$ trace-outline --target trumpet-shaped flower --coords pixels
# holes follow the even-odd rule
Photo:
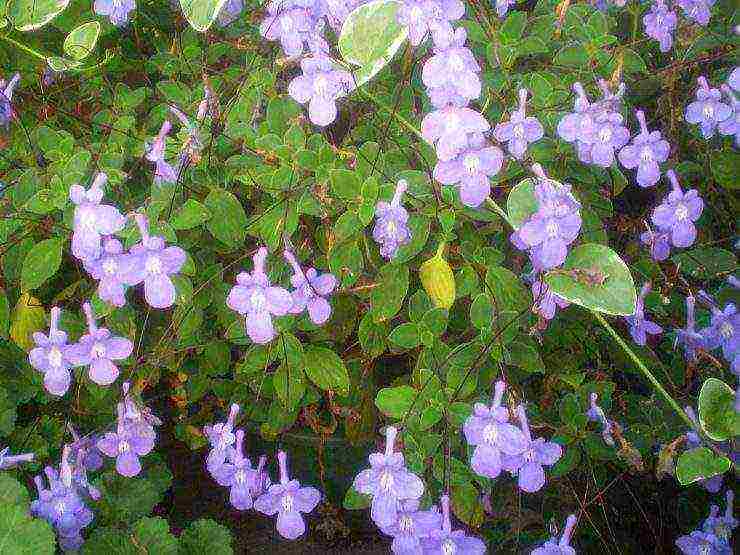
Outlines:
[[[331,295],[338,285],[337,277],[330,273],[319,274],[315,268],[311,267],[304,272],[300,264],[293,253],[286,249],[284,252],[284,256],[294,270],[291,282],[295,290],[291,293],[293,304],[289,312],[293,314],[299,314],[306,310],[312,322],[317,325],[321,325],[327,322],[331,316],[331,306],[327,299]]]
[[[115,206],[100,204],[104,194],[102,188],[107,180],[107,175],[101,172],[96,175],[91,186],[87,192],[81,185],[73,185],[69,191],[69,197],[76,206],[73,221],[73,232],[71,246],[73,255],[77,258],[83,260],[95,260],[101,256],[101,237],[121,231],[125,225],[125,218]]]
[[[497,124],[494,130],[493,134],[497,141],[503,143],[507,143],[507,150],[516,160],[521,160],[526,152],[528,145],[542,138],[544,134],[544,130],[541,124],[536,118],[526,116],[526,99],[528,91],[523,88],[519,90],[519,104],[518,109],[513,111],[509,121]]]
[[[637,183],[642,187],[649,187],[655,185],[660,177],[660,169],[659,164],[667,160],[670,150],[670,144],[663,139],[659,131],[650,132],[647,127],[644,113],[638,109],[636,116],[640,124],[641,132],[634,137],[631,143],[621,149],[618,155],[619,160],[626,169],[637,169]]]
[[[486,551],[485,543],[477,537],[469,536],[462,530],[453,530],[451,525],[449,501],[449,495],[444,495],[440,497],[440,502],[442,509],[442,525],[439,529],[432,531],[429,537],[423,538],[421,541],[424,555],[483,555]]]
[[[383,257],[390,260],[394,257],[400,247],[409,243],[412,237],[407,224],[408,220],[408,213],[401,203],[402,196],[408,186],[406,180],[399,180],[392,199],[390,203],[383,201],[378,201],[375,210],[376,223],[373,229],[373,239],[380,244],[380,252]]]
[[[58,396],[64,395],[68,389],[71,382],[71,376],[70,369],[73,365],[69,358],[69,352],[70,346],[67,342],[67,333],[58,329],[61,310],[57,307],[53,307],[50,312],[50,327],[48,336],[40,332],[34,332],[33,337],[36,347],[29,352],[28,360],[31,365],[44,375],[44,386],[49,393]]]
[[[703,202],[698,193],[695,189],[684,192],[679,183],[676,175],[673,170],[667,170],[666,175],[671,183],[672,189],[662,203],[653,210],[651,218],[659,231],[670,233],[671,244],[676,247],[686,248],[693,244],[698,234],[694,223],[700,218],[703,208]]]

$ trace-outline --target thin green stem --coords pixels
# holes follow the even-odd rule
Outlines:
[[[358,90],[369,99],[385,110],[390,115],[398,120],[401,124],[420,138],[420,139],[425,140],[420,130],[418,129],[395,110],[394,110],[378,99],[376,96],[369,92],[364,88],[359,88]]]
[[[654,375],[621,337],[610,325],[599,312],[591,311],[595,318],[607,331],[628,355],[655,389],[682,419],[686,422],[690,429],[694,429],[695,425],[681,407],[663,387]]]
[[[485,201],[488,206],[498,214],[501,218],[505,220],[508,225],[513,229],[516,229],[510,219],[508,215],[494,200],[489,197]]]
[[[21,43],[5,35],[0,35],[0,39],[2,39],[12,44],[18,48],[35,57],[45,61],[47,60],[47,57],[41,53],[24,44]]]

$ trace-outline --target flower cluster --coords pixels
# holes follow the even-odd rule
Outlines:
[[[14,111],[12,103],[12,99],[14,90],[20,80],[20,73],[15,73],[8,83],[4,79],[0,79],[0,126],[8,127],[11,120],[14,116]]]
[[[545,474],[543,466],[552,466],[562,457],[562,448],[559,444],[547,441],[543,438],[532,439],[524,405],[519,405],[515,410],[521,429],[509,423],[509,411],[502,403],[505,387],[504,381],[497,381],[494,388],[494,397],[490,408],[478,402],[474,405],[473,414],[464,422],[463,431],[468,444],[475,447],[471,461],[471,468],[480,475],[496,479],[503,469],[517,476],[519,488],[526,492],[537,492],[545,485]]]
[[[729,554],[733,552],[731,545],[731,539],[733,531],[738,525],[738,521],[733,515],[733,507],[734,493],[729,489],[726,493],[726,506],[724,515],[719,516],[719,507],[713,504],[710,508],[710,514],[698,529],[693,531],[688,535],[681,536],[675,542],[681,553],[688,555],[711,554]]]

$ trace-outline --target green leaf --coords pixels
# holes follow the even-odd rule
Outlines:
[[[404,417],[414,403],[418,393],[413,387],[406,385],[401,386],[385,388],[378,391],[375,399],[375,403],[378,409],[386,415],[392,417],[400,419]]]
[[[686,485],[724,473],[731,467],[731,463],[729,459],[723,456],[715,455],[708,447],[699,447],[694,449],[683,452],[679,457],[676,466],[676,476],[678,480],[682,485]]]
[[[338,42],[338,48],[344,60],[350,65],[359,66],[359,69],[353,71],[357,86],[364,84],[384,68],[396,53],[407,36],[409,30],[397,22],[397,13],[401,3],[395,0],[374,0],[357,8],[349,14],[343,25]]]
[[[419,345],[420,341],[420,333],[419,326],[415,323],[404,323],[394,329],[389,336],[390,341],[400,347],[406,349],[410,349]]]
[[[65,53],[75,60],[82,60],[89,56],[95,47],[100,33],[101,27],[97,20],[80,25],[71,31],[64,40],[63,47]]]
[[[55,538],[51,527],[46,521],[32,518],[28,513],[28,507],[24,505],[17,505],[8,503],[3,500],[0,504],[0,553],[16,555],[53,555],[55,551]]]
[[[401,266],[393,264],[388,264],[380,270],[378,277],[379,281],[379,285],[372,290],[371,298],[373,318],[375,322],[380,322],[388,320],[397,314],[401,307],[404,299],[408,290],[409,280],[409,271],[408,266]]]
[[[9,302],[4,289],[0,288],[0,338],[7,339],[9,338],[10,314]]]
[[[350,510],[359,510],[369,508],[371,504],[372,496],[365,494],[358,493],[353,487],[349,487],[346,493],[343,502],[343,508]]]
[[[494,314],[494,309],[491,297],[485,293],[480,293],[475,298],[471,304],[470,309],[470,320],[472,325],[477,329],[483,329],[492,325]]]
[[[339,198],[347,200],[358,199],[361,195],[362,184],[356,172],[344,169],[333,169],[330,173],[330,183],[332,192]]]
[[[62,253],[62,240],[58,238],[52,238],[37,243],[26,256],[24,260],[21,272],[21,290],[28,291],[36,289],[57,272],[61,263]]]
[[[290,409],[294,409],[302,399],[306,389],[306,385],[304,380],[303,369],[297,366],[281,364],[273,375],[273,386],[278,396],[284,405]]]
[[[740,188],[740,153],[733,149],[723,149],[725,150],[713,151],[710,158],[710,167],[713,175],[718,184],[729,190],[735,190]]]
[[[180,555],[202,555],[207,553],[209,555],[233,555],[232,542],[231,534],[228,528],[210,519],[200,519],[193,523],[185,530],[180,538]]]
[[[567,66],[577,68],[584,68],[588,66],[589,62],[589,57],[587,52],[581,43],[570,43],[559,50],[555,57],[554,62],[556,65]]]
[[[735,270],[737,266],[736,255],[729,251],[718,247],[695,247],[695,248],[681,252],[671,257],[672,261],[678,265],[681,272],[693,278],[705,280],[715,278],[722,274],[729,273]]]
[[[32,31],[41,28],[66,9],[71,0],[9,0],[7,8],[7,16],[17,30],[22,31]]]
[[[349,394],[349,378],[347,369],[342,360],[335,352],[327,348],[311,345],[305,349],[303,361],[306,374],[312,382],[322,389],[336,391],[343,395]]]
[[[14,343],[24,350],[30,350],[35,344],[31,338],[32,334],[45,328],[45,311],[39,300],[31,296],[27,292],[21,295],[15,306],[12,317],[10,331],[10,336]]]
[[[175,230],[187,230],[198,226],[208,221],[211,216],[210,211],[201,203],[194,199],[188,199],[174,214],[170,222],[171,227]]]
[[[0,386],[0,437],[6,436],[10,434],[14,428],[17,415],[16,412],[16,405],[9,397],[7,392],[4,387]],[[4,497],[0,496],[0,499],[5,499]]]
[[[72,60],[65,58],[56,56],[52,56],[47,58],[47,63],[52,70],[57,72],[61,72],[73,70],[82,66],[82,62],[77,60]]]
[[[499,31],[499,36],[502,42],[506,44],[515,43],[521,39],[527,20],[527,15],[525,12],[517,11],[513,11],[508,14]]]
[[[704,383],[701,389],[698,400],[698,410],[699,422],[706,433],[711,439],[720,442],[729,440],[740,433],[740,414],[736,413],[734,407],[735,394],[733,390],[721,380],[714,378],[709,378]]]
[[[226,0],[180,0],[180,4],[183,14],[192,27],[199,32],[205,32],[210,28],[217,17],[220,11],[226,2]]]
[[[2,499],[2,503],[5,503],[13,505],[27,505],[30,500],[27,489],[17,480],[7,473],[2,473],[0,476],[0,499]]]
[[[604,245],[594,244],[585,244],[574,248],[568,256],[562,268],[548,272],[545,277],[546,282],[554,293],[572,303],[595,311],[613,315],[630,315],[634,313],[636,304],[636,293],[633,279],[627,266],[617,253]]]
[[[243,208],[238,199],[231,193],[222,189],[213,189],[205,199],[205,207],[211,212],[211,218],[206,224],[208,229],[215,238],[232,248],[239,246],[244,242],[246,235],[247,218]]]
[[[534,188],[537,181],[532,178],[528,178],[521,181],[511,190],[507,199],[507,210],[511,223],[515,229],[519,229],[526,219],[538,211],[538,202],[534,195]]]

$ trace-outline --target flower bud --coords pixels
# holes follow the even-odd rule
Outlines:
[[[435,307],[440,308],[448,309],[453,305],[456,294],[454,275],[450,266],[443,256],[445,244],[441,243],[438,248],[436,255],[422,264],[419,270],[419,274],[423,287],[431,299]]]

